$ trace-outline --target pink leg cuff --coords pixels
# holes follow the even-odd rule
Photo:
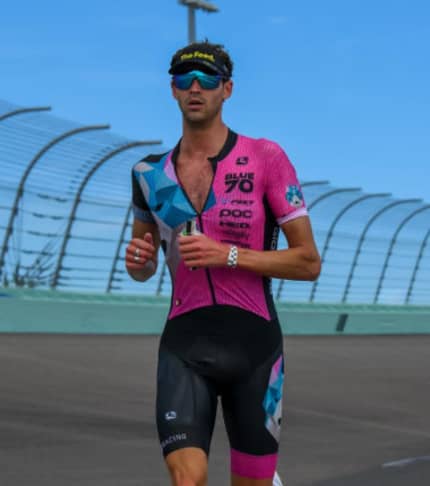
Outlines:
[[[233,449],[231,449],[231,470],[235,475],[256,479],[261,479],[272,478],[276,468],[277,458],[277,454],[271,454],[259,456],[243,453]]]

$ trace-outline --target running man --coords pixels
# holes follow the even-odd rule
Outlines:
[[[158,249],[161,245],[172,279],[172,302],[160,342],[157,382],[156,415],[160,442],[173,486],[203,486],[207,484],[208,457],[219,396],[231,449],[231,474],[233,486],[271,486],[275,475],[280,430],[284,371],[282,335],[271,293],[270,279],[315,280],[320,273],[320,261],[301,189],[293,166],[279,145],[266,139],[255,139],[234,133],[222,120],[222,104],[232,96],[232,61],[222,46],[205,42],[188,45],[174,54],[170,68],[172,93],[182,113],[183,135],[174,149],[165,154],[148,156],[133,167],[132,176],[134,219],[132,237],[126,251],[126,268],[133,279],[144,282],[156,273]],[[276,250],[280,228],[288,240],[288,249]]]

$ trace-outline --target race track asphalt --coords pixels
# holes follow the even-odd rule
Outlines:
[[[0,341],[0,486],[168,486],[169,482],[159,449],[153,414],[158,336],[142,336],[16,335],[2,334]],[[333,336],[329,337],[289,337],[285,339],[287,362],[287,383],[284,407],[284,423],[278,470],[288,486],[430,486],[430,336],[408,336],[362,337]],[[229,485],[228,444],[220,417],[216,426],[210,457],[209,486]]]

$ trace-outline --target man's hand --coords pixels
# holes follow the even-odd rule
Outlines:
[[[218,242],[202,234],[188,236],[181,234],[178,238],[179,250],[186,266],[190,268],[217,267],[224,267],[227,265],[227,261],[230,248],[229,246]]]
[[[128,245],[126,249],[126,257],[125,255],[126,268],[130,275],[137,280],[145,280],[155,272],[157,262],[156,255],[156,251],[152,234],[148,232],[144,234],[143,238],[133,238]]]

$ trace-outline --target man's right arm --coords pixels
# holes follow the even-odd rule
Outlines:
[[[157,272],[157,261],[158,249],[160,245],[160,238],[158,228],[155,223],[144,222],[135,218],[133,223],[132,234],[132,238],[127,247],[125,259],[127,272],[135,280],[144,282]]]

